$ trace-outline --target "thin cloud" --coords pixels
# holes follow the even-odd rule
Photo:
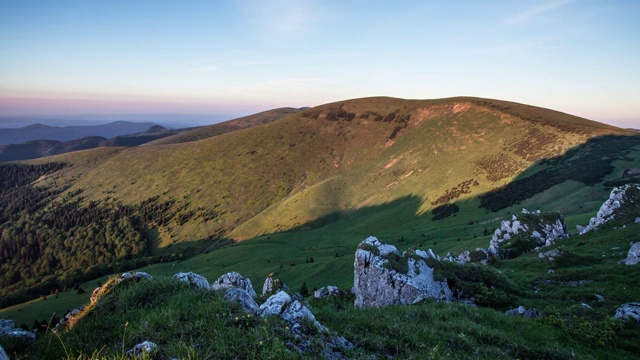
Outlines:
[[[266,64],[266,62],[262,61],[243,61],[235,64],[235,66],[241,66],[239,67],[250,66],[257,66]]]
[[[555,1],[550,1],[528,8],[523,11],[518,13],[511,16],[506,19],[506,23],[512,25],[522,24],[528,22],[534,18],[544,14],[552,12],[565,6],[575,1],[576,0],[553,0]]]

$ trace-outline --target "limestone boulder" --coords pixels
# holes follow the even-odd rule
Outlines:
[[[639,263],[640,261],[640,242],[633,243],[632,241],[630,248],[628,252],[627,257],[623,262],[627,265],[635,265]]]
[[[290,295],[284,291],[280,291],[270,296],[261,306],[260,304],[258,312],[262,317],[274,315],[279,315],[283,313],[285,308],[293,301]]]
[[[211,290],[226,290],[232,288],[239,288],[245,290],[252,298],[256,298],[257,296],[251,282],[248,278],[244,278],[243,276],[236,272],[230,272],[221,276],[215,281],[211,285]]]
[[[355,306],[362,308],[395,305],[413,304],[428,298],[439,300],[453,300],[453,293],[445,281],[435,281],[433,273],[433,269],[428,266],[423,251],[419,252],[406,253],[401,255],[395,246],[381,243],[376,237],[369,237],[360,243],[355,255],[354,272]],[[393,268],[394,263],[404,270],[406,264],[406,272]]]
[[[174,275],[173,278],[191,285],[191,287],[198,289],[210,290],[211,287],[207,279],[202,275],[191,272],[181,272]]]
[[[640,323],[640,302],[632,302],[630,303],[626,303],[620,306],[616,311],[614,318],[618,319],[627,320],[634,320],[638,323]]]
[[[224,297],[227,301],[232,302],[238,303],[245,312],[252,314],[257,314],[259,309],[258,305],[255,300],[246,290],[238,288],[230,288],[225,293]]]

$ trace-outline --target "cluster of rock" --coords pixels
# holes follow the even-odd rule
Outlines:
[[[323,356],[333,359],[340,359],[344,357],[341,350],[354,348],[352,344],[343,337],[334,336],[329,333],[327,328],[318,322],[312,312],[302,303],[297,295],[292,296],[285,290],[289,289],[278,279],[274,279],[271,275],[266,279],[263,288],[263,295],[276,292],[268,297],[264,303],[259,306],[256,300],[257,295],[253,288],[251,281],[236,272],[230,272],[223,275],[211,283],[202,275],[191,272],[181,272],[174,275],[174,279],[189,284],[192,288],[207,291],[216,291],[222,293],[225,300],[236,303],[247,313],[263,317],[272,316],[279,316],[289,324],[291,330],[296,342],[290,342],[286,345],[295,350],[301,355],[311,350],[312,341],[308,334],[310,329],[306,329],[304,323],[311,324],[320,332],[325,345]],[[139,357],[146,353],[150,354],[158,350],[158,345],[148,340],[137,345],[126,353],[131,357]],[[116,284],[125,280],[152,280],[152,276],[143,272],[125,273],[117,279]],[[59,321],[58,327],[64,327],[74,318],[83,311],[83,306],[70,312]],[[103,287],[97,287],[92,294],[91,303],[96,303],[105,291]],[[318,290],[327,296],[338,294],[338,289],[332,285]]]
[[[595,217],[591,218],[589,224],[586,226],[576,226],[580,234],[581,235],[596,229],[604,224],[613,220],[617,217],[626,206],[633,206],[634,200],[636,200],[632,194],[640,190],[640,184],[627,184],[620,187],[614,187],[610,194],[609,199],[603,203]],[[636,218],[634,222],[638,223],[640,218]]]
[[[632,302],[630,303],[626,303],[620,306],[616,311],[614,318],[624,320],[634,319],[636,322],[640,324],[640,303],[636,302]]]
[[[30,341],[34,341],[36,337],[35,331],[27,331],[20,328],[15,328],[14,320],[0,320],[0,337],[8,336],[13,337],[22,338]]]
[[[369,237],[360,243],[356,252],[354,266],[354,278],[355,306],[360,308],[379,307],[390,305],[397,305],[414,304],[429,298],[440,300],[453,300],[453,293],[445,281],[436,281],[433,274],[434,270],[428,266],[426,260],[430,257],[434,257],[433,252],[418,250],[409,253],[405,252],[401,255],[395,246],[381,243],[376,237]],[[391,260],[406,262],[407,272],[403,273],[387,266]]]
[[[569,238],[563,217],[560,213],[550,214],[542,214],[539,210],[533,213],[523,209],[521,215],[513,215],[512,221],[502,221],[500,228],[496,229],[489,244],[488,252],[494,257],[499,258],[503,256],[501,249],[506,245],[516,236],[522,236],[528,240],[535,242],[536,247],[540,247],[549,246],[555,243],[560,239]]]
[[[327,298],[333,296],[337,296],[341,295],[339,289],[335,286],[326,286],[328,287],[323,287],[315,291],[314,292],[314,298],[318,299]]]

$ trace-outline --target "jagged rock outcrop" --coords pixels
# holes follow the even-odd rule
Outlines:
[[[287,290],[288,290],[287,286],[279,279],[276,279],[271,276],[268,276],[265,280],[263,286],[261,296],[264,297],[270,295],[271,295],[282,289]]]
[[[635,265],[639,263],[640,261],[640,242],[633,243],[632,241],[630,249],[624,262],[627,265]]]
[[[137,358],[141,357],[145,354],[152,354],[158,349],[158,345],[150,341],[144,341],[134,346],[131,350],[130,348],[126,353],[127,356]]]
[[[12,320],[0,320],[0,337],[8,336],[13,337],[23,338],[30,341],[35,341],[36,336],[34,331],[26,331],[20,328],[15,328],[14,321]]]
[[[314,292],[314,298],[318,299],[323,298],[327,298],[331,296],[338,296],[340,293],[339,289],[335,286],[326,286],[328,287],[323,287],[315,291]]]
[[[523,306],[519,306],[518,308],[512,309],[505,312],[505,315],[512,316],[519,316],[527,318],[538,318],[542,317],[542,316],[538,310],[534,308],[528,309],[527,309]]]
[[[620,187],[614,187],[609,196],[609,199],[604,202],[595,217],[591,218],[589,223],[586,227],[576,226],[580,234],[581,235],[596,229],[606,223],[614,220],[625,220],[623,219],[617,219],[623,212],[626,207],[632,211],[630,212],[635,212],[634,217],[637,215],[638,207],[638,202],[640,199],[640,184],[627,184]],[[631,223],[636,221],[632,218],[627,222]]]
[[[225,292],[224,298],[228,301],[237,303],[241,306],[243,310],[254,315],[258,313],[258,305],[252,296],[246,290],[238,288],[230,288]]]
[[[211,284],[211,290],[224,290],[232,288],[239,288],[244,290],[248,292],[252,298],[258,297],[257,296],[251,282],[248,278],[244,278],[243,276],[236,272],[229,272],[219,277],[216,281]]]
[[[408,254],[401,255],[395,246],[383,244],[374,237],[370,237],[359,244],[355,255],[354,270],[355,306],[363,308],[370,307],[380,307],[390,305],[414,304],[428,298],[440,300],[452,300],[453,294],[446,281],[435,281],[433,273],[433,269],[428,266],[426,261],[429,256],[423,251],[418,251]],[[393,269],[391,260],[402,267],[406,264],[406,273]]]
[[[495,230],[488,251],[494,258],[515,257],[525,252],[530,251],[538,247],[549,246],[555,243],[557,240],[569,237],[563,217],[560,213],[542,213],[539,211],[532,213],[523,208],[522,214],[513,215],[512,221],[501,221],[501,227]]]
[[[208,281],[204,276],[191,272],[181,272],[174,275],[173,278],[183,282],[185,282],[195,288],[200,289],[210,290],[210,285]]]
[[[616,311],[614,318],[624,320],[633,319],[640,324],[640,302],[632,302],[630,303],[626,303],[620,306]]]

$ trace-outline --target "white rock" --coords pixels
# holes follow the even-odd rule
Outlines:
[[[631,246],[626,258],[624,262],[627,265],[635,265],[639,263],[640,261],[640,242],[635,242],[637,243],[631,243]]]
[[[630,318],[634,319],[636,322],[640,322],[640,302],[633,302],[631,303],[626,303],[620,306],[616,311],[614,318],[619,319],[626,320]]]
[[[238,288],[231,288],[226,291],[224,298],[230,302],[234,302],[239,304],[245,312],[256,315],[258,312],[258,305],[254,299],[246,290]]]
[[[595,217],[591,218],[588,225],[579,229],[581,235],[592,230],[596,229],[600,226],[614,219],[616,211],[627,201],[626,197],[626,193],[631,187],[640,190],[640,184],[627,184],[620,187],[614,187],[610,194],[609,199],[603,203]]]
[[[135,357],[135,358],[143,356],[143,354],[147,353],[148,354],[152,353],[157,350],[158,346],[154,343],[150,341],[142,341],[144,342],[138,344],[128,351],[127,351],[126,355],[130,357]]]
[[[401,256],[395,246],[383,244],[374,237],[370,237],[359,244],[355,255],[354,270],[355,307],[378,307],[396,304],[411,304],[429,298],[440,300],[450,300],[454,297],[446,282],[434,281],[433,270],[427,264],[421,253],[414,253],[419,256],[419,260],[409,257],[402,261],[407,261],[408,271],[406,275],[384,267],[388,260],[383,258],[384,255]]]
[[[236,272],[229,272],[219,277],[216,281],[211,284],[211,290],[225,290],[231,288],[238,288],[243,289],[249,293],[253,298],[258,297],[254,290],[251,282],[248,278],[244,278],[243,276]]]
[[[279,291],[278,293],[274,294],[267,299],[259,308],[258,312],[260,316],[264,317],[272,315],[279,315],[283,312],[285,307],[292,301],[291,296],[284,291]]]
[[[300,323],[304,319],[309,319],[320,331],[326,330],[326,328],[318,322],[312,312],[300,302],[301,301],[296,300],[288,306],[285,310],[281,315],[283,319],[293,324],[296,323]]]
[[[208,281],[204,276],[191,272],[181,272],[174,275],[173,278],[186,283],[190,284],[193,288],[201,289],[210,290],[210,285]]]

